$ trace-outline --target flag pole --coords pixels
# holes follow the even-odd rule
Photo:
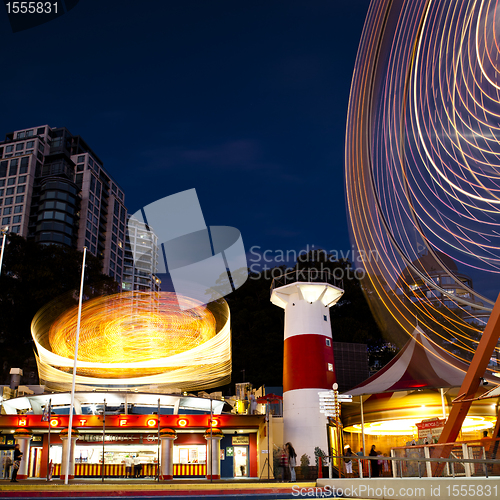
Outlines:
[[[72,426],[73,422],[74,400],[75,395],[76,375],[78,348],[80,329],[81,315],[83,295],[86,254],[87,249],[84,245],[83,250],[83,259],[81,277],[81,281],[79,301],[77,325],[75,345],[74,361],[72,382],[71,397],[68,431],[68,440],[67,451],[65,459],[65,484],[68,484],[69,464],[71,453]]]

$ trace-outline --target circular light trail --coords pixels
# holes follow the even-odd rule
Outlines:
[[[189,298],[166,292],[128,292],[89,300],[82,306],[77,369],[77,382],[82,388],[95,387],[141,387],[152,384],[166,388],[190,390],[212,387],[229,379],[231,367],[229,308],[223,298],[206,305]],[[38,352],[37,359],[40,377],[50,388],[64,390],[71,381],[76,336],[77,316],[78,309],[74,305],[61,312],[62,307],[58,300],[41,309],[32,322],[32,333]]]
[[[411,334],[417,319],[428,335],[458,358],[467,360],[471,358],[499,290],[497,283],[500,272],[500,13],[499,2],[472,0],[395,2],[384,0],[371,3],[358,52],[351,90],[346,140],[346,185],[352,235],[367,273],[366,287],[371,305],[384,330],[388,332],[401,331]],[[423,256],[427,262],[426,268],[419,265]],[[474,284],[463,276],[474,276]],[[426,290],[418,296],[417,288]]]

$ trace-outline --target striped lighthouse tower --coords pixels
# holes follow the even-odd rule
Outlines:
[[[284,443],[291,442],[300,457],[304,453],[308,454],[314,464],[314,449],[319,446],[323,451],[328,452],[325,414],[320,413],[318,391],[332,389],[332,384],[336,382],[329,308],[337,302],[345,291],[327,282],[333,280],[314,270],[291,273],[274,280],[271,297],[271,302],[285,310],[284,344],[283,405]]]

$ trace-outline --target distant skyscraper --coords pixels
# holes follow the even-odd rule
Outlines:
[[[161,287],[161,282],[156,275],[158,271],[158,238],[152,228],[134,218],[129,216],[127,224],[128,226],[128,231],[126,235],[126,240],[122,289],[129,291],[135,290],[142,291],[159,291]],[[134,255],[139,256],[134,263]]]
[[[51,128],[47,125],[19,130],[7,134],[5,140],[0,143],[0,196],[1,226],[9,226],[9,231],[44,244],[57,244],[79,249],[86,245],[89,252],[103,260],[103,271],[121,283],[122,279],[127,211],[124,205],[124,193],[104,169],[99,158],[80,136],[74,136],[65,128]]]

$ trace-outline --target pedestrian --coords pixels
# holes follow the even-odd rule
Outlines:
[[[372,473],[372,477],[379,477],[379,468],[378,459],[376,460],[370,460],[370,462]],[[379,453],[376,449],[375,445],[372,445],[369,455],[370,456],[378,457]]]
[[[288,467],[288,455],[286,449],[286,444],[282,451],[280,459],[280,461],[281,482],[285,482],[285,472]]]
[[[134,476],[135,478],[139,478],[141,473],[141,467],[142,469],[141,461],[139,455],[136,455],[134,458],[133,463],[134,461]]]
[[[287,451],[289,468],[290,470],[291,482],[296,482],[296,474],[295,470],[296,464],[297,466],[296,459],[297,455],[291,443],[289,442],[285,444]]]
[[[10,454],[5,454],[3,458],[3,463],[4,471],[3,478],[5,479],[9,479],[10,477],[10,469],[12,465],[12,460],[10,456]]]
[[[128,454],[125,458],[124,463],[125,461],[125,477],[128,478],[132,477],[132,471],[133,461],[131,456],[129,455]]]
[[[353,477],[353,466],[352,457],[354,457],[355,456],[351,449],[349,445],[345,445],[347,446],[344,446],[344,461],[345,465],[346,475],[348,478]]]
[[[249,414],[253,415],[256,414],[257,404],[257,403],[255,395],[255,390],[252,390],[250,394],[249,399],[250,403],[249,404]]]
[[[23,454],[20,450],[19,448],[19,444],[16,444],[14,448],[14,458],[13,471],[12,475],[11,482],[18,482],[17,478],[17,474],[19,469]]]

